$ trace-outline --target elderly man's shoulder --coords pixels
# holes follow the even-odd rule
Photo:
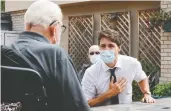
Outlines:
[[[43,49],[47,51],[52,51],[60,53],[64,53],[65,52],[63,48],[55,44],[43,44],[45,45],[41,48],[45,48]]]
[[[44,51],[43,52],[47,54],[45,55],[49,55],[50,54],[52,56],[56,56],[57,59],[61,58],[65,58],[68,57],[66,51],[61,47],[57,45],[53,44],[47,44],[42,47]]]

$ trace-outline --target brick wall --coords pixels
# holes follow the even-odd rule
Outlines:
[[[12,30],[15,31],[23,31],[24,29],[24,15],[25,11],[15,11],[17,12],[12,12],[11,14],[12,20],[12,25],[13,23],[12,27]]]
[[[171,82],[171,32],[161,32],[161,72],[160,83],[165,82]],[[165,10],[167,13],[167,11],[171,11],[171,1],[162,1],[161,4],[161,8]]]

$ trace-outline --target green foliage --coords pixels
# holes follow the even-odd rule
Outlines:
[[[5,10],[5,0],[1,0],[1,11],[4,12]]]
[[[171,82],[167,83],[159,84],[155,86],[153,92],[151,93],[155,96],[162,97],[171,96]]]
[[[132,98],[133,101],[140,101],[141,100],[143,96],[141,91],[136,81],[133,81],[132,85],[133,89],[133,93]]]
[[[159,26],[163,26],[165,22],[169,21],[170,19],[171,21],[171,11],[167,12],[166,12],[162,10],[161,10],[158,12],[154,13],[154,15],[150,17],[150,22],[153,28],[154,27]]]

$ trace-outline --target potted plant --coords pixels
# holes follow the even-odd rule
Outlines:
[[[161,10],[157,12],[152,16],[150,18],[151,27],[153,27],[153,28],[158,26],[162,26],[163,30],[166,32],[171,32],[171,11],[166,12],[162,10]]]

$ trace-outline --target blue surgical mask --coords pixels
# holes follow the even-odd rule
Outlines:
[[[100,53],[101,59],[106,63],[112,63],[115,59],[116,58],[115,53],[113,50],[101,50]]]
[[[90,61],[93,65],[94,64],[99,61],[101,60],[101,59],[100,55],[95,55],[97,54],[90,56]]]

